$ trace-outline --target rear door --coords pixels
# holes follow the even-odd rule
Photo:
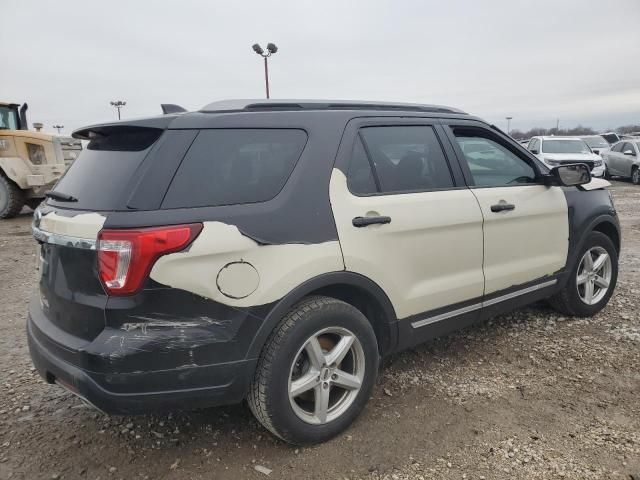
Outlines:
[[[549,187],[544,185],[536,162],[500,134],[477,122],[467,122],[459,124],[453,123],[446,128],[457,152],[468,183],[480,205],[484,219],[484,259],[485,295],[487,295],[541,279],[562,269],[566,263],[568,248],[568,215],[566,199],[561,187]]]
[[[448,159],[453,153],[449,146],[444,150],[439,134],[439,125],[427,119],[384,119],[354,119],[347,127],[330,182],[330,196],[346,269],[364,275],[378,284],[388,295],[395,309],[398,319],[411,318],[412,327],[416,329],[444,318],[438,314],[460,304],[482,296],[484,284],[482,269],[482,215],[475,197],[464,184],[459,166]]]

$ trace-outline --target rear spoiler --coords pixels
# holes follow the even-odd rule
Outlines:
[[[99,124],[84,127],[74,130],[71,137],[82,140],[90,140],[97,136],[103,135],[108,132],[119,131],[130,129],[157,129],[166,130],[176,117],[173,115],[164,115],[162,116],[152,117],[134,120],[129,120]]]
[[[187,112],[187,110],[181,106],[174,104],[161,104],[161,107],[163,114],[172,114],[183,113]]]

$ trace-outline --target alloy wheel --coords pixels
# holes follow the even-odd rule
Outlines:
[[[578,268],[576,281],[579,297],[585,304],[590,305],[596,304],[602,300],[608,292],[612,277],[612,264],[611,257],[604,248],[597,246],[589,249],[584,255],[581,260]]]
[[[362,386],[365,370],[365,358],[362,346],[357,337],[347,329],[336,327],[323,329],[308,338],[298,352],[295,357],[289,373],[288,392],[291,407],[298,418],[307,423],[316,425],[329,423],[342,415],[354,402]]]

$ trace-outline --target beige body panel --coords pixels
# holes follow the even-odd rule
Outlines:
[[[468,189],[357,197],[349,192],[345,175],[334,168],[330,184],[330,197],[347,270],[359,273],[374,281],[387,293],[399,319],[481,296],[483,295],[484,279],[482,270],[483,250],[482,216],[475,197]],[[379,215],[392,217],[391,223],[357,228],[352,225],[353,217]]]
[[[17,184],[21,189],[25,189],[29,188],[29,183],[27,179],[28,176],[32,175],[32,170],[23,159],[16,157],[0,157],[0,168],[8,178]]]
[[[569,243],[568,210],[565,195],[560,187],[549,187],[541,185],[477,188],[471,190],[477,198],[484,216],[484,271],[486,282],[484,293],[488,294],[546,276],[551,275],[564,267],[566,263]],[[502,201],[516,206],[513,211],[491,212],[491,206]]]
[[[610,182],[604,179],[592,177],[591,181],[588,183],[580,186],[581,189],[589,191],[591,190],[602,189],[611,186]]]
[[[45,215],[41,218],[39,227],[42,231],[88,240],[96,240],[99,232],[101,230],[106,218],[98,213],[83,213],[70,217],[57,215],[54,211]]]
[[[182,289],[227,305],[242,307],[266,304],[282,298],[297,286],[318,275],[344,269],[339,243],[334,241],[317,244],[297,244],[261,245],[241,233],[236,226],[218,222],[204,222],[203,230],[188,250],[164,256],[157,260],[149,276],[158,282],[176,288]],[[230,271],[230,264],[236,264]]]

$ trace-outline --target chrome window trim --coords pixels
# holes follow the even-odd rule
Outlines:
[[[68,247],[92,250],[96,250],[97,241],[94,239],[89,239],[54,233],[44,231],[34,225],[32,228],[32,233],[34,237],[38,242]]]
[[[558,280],[554,279],[519,290],[488,300],[462,308],[454,310],[413,322],[410,324],[414,328],[418,328],[444,320],[480,309],[489,306],[493,305],[551,286],[556,284]]]

